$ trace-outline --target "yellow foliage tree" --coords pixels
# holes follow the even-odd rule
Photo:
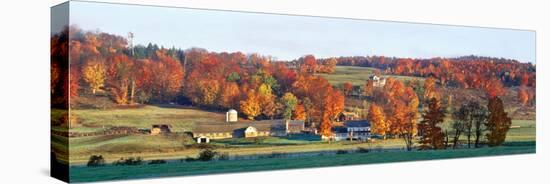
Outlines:
[[[106,73],[104,64],[100,62],[94,61],[93,62],[89,62],[83,69],[83,74],[84,80],[88,83],[93,94],[95,94],[97,90],[104,86],[105,76]]]

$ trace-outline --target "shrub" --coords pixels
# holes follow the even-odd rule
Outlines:
[[[121,158],[113,163],[113,165],[117,166],[130,165],[139,165],[143,164],[143,161],[141,157],[133,158],[135,157],[131,157],[126,159],[122,158]]]
[[[268,158],[283,158],[287,156],[287,153],[281,152],[272,152],[271,155],[268,156]]]
[[[254,144],[258,144],[256,145],[261,144],[265,141],[264,140],[263,138],[255,137],[257,138],[253,138],[253,139]]]
[[[187,157],[185,159],[186,162],[192,162],[197,160],[195,158]]]
[[[201,161],[209,161],[213,159],[218,153],[214,151],[214,150],[210,148],[205,148],[207,149],[201,149],[203,150],[199,153],[199,157],[197,159]]]
[[[229,154],[226,152],[222,153],[218,155],[218,160],[229,160]]]
[[[103,166],[105,165],[105,161],[103,157],[101,156],[103,155],[92,155],[92,157],[91,155],[87,164],[87,167],[96,167]]]
[[[358,153],[369,153],[370,151],[370,149],[361,147],[360,146],[357,150]]]
[[[159,159],[157,160],[152,160],[148,163],[149,165],[158,164],[164,164],[167,162],[165,160]]]
[[[349,152],[345,150],[338,150],[337,149],[336,154],[346,154]]]

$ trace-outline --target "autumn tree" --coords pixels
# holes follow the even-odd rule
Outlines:
[[[436,82],[435,78],[431,77],[429,77],[425,80],[424,85],[424,99],[427,101],[431,100],[433,98],[439,98],[438,95],[436,88]]]
[[[529,95],[526,89],[524,88],[526,87],[520,87],[519,89],[518,87],[517,97],[520,104],[524,106],[526,105],[529,99]]]
[[[93,62],[88,62],[86,66],[84,67],[82,72],[84,81],[86,81],[90,87],[92,94],[95,94],[97,90],[104,86],[106,75],[105,67],[103,63],[98,61],[91,61]]]
[[[107,74],[107,87],[111,93],[112,98],[115,103],[120,104],[126,104],[128,101],[128,91],[130,83],[130,78],[132,66],[133,64],[127,56],[122,54],[116,54],[111,57],[109,57],[107,61],[108,65]]]
[[[352,94],[351,93],[353,89],[353,85],[349,82],[346,82],[342,84],[342,89],[344,93],[344,95],[348,96]]]
[[[414,144],[414,138],[416,134],[417,129],[417,125],[415,120],[416,116],[415,112],[411,112],[408,107],[404,103],[400,102],[394,102],[391,106],[391,111],[392,115],[387,116],[387,120],[390,126],[390,133],[398,136],[402,138],[405,142],[407,151],[411,151]]]
[[[316,58],[312,55],[307,55],[299,60],[301,60],[301,62],[300,71],[303,72],[314,74],[316,74],[315,73],[317,69],[317,63]]]
[[[196,102],[197,104],[207,106],[213,106],[217,99],[219,95],[220,89],[220,85],[218,81],[216,80],[199,80],[196,87],[197,96],[198,98]]]
[[[421,137],[420,141],[421,145],[421,149],[444,149],[444,134],[442,130],[441,125],[443,123],[445,115],[445,111],[441,106],[439,100],[435,98],[430,98],[428,105],[428,110],[422,114],[422,119],[418,127]]]
[[[258,96],[254,90],[250,90],[247,94],[247,98],[243,101],[240,102],[240,108],[242,112],[246,115],[247,115],[248,119],[252,120],[261,113],[261,108],[259,102]]]
[[[270,93],[264,93],[260,92],[259,94],[259,98],[260,104],[262,108],[262,114],[263,114],[271,119],[273,119],[281,107],[281,106],[278,102],[277,104],[276,96]]]
[[[371,96],[373,95],[374,87],[374,81],[372,80],[367,80],[367,82],[364,87],[364,95],[367,96]]]
[[[226,82],[223,86],[223,90],[221,90],[220,101],[220,105],[225,108],[236,108],[238,107],[240,92],[238,84],[234,82]]]
[[[489,112],[488,119],[486,125],[488,132],[486,135],[489,146],[498,146],[505,142],[507,132],[510,128],[511,124],[511,118],[509,118],[507,114],[504,110],[504,106],[502,101],[499,97],[494,97],[489,100],[488,107]]]
[[[65,94],[64,93],[65,97],[74,98],[78,97],[78,91],[80,87],[79,82],[81,77],[80,74],[77,69],[71,69],[69,73],[68,82],[69,83],[65,83],[61,86],[65,89],[63,91],[69,95]]]
[[[325,103],[324,111],[328,116],[330,121],[335,121],[338,115],[344,110],[345,102],[345,98],[341,93],[340,91],[334,90],[333,90],[331,86],[328,90]]]
[[[329,58],[331,59],[326,59],[322,61],[322,63],[319,67],[319,72],[324,73],[333,73],[337,64],[337,59],[333,58]]]
[[[160,50],[156,52],[156,63],[153,69],[154,90],[157,93],[153,93],[157,99],[161,101],[168,101],[174,99],[180,90],[183,85],[183,79],[184,75],[182,67],[180,61],[167,54],[166,50]],[[206,97],[207,95],[202,94]]]
[[[388,129],[390,128],[388,123],[386,120],[383,108],[374,103],[370,105],[367,118],[371,124],[371,131],[373,134],[377,134],[383,136],[385,140],[386,132],[390,130]]]
[[[306,117],[306,113],[305,108],[303,104],[298,104],[295,108],[293,114],[294,114],[293,119],[298,120],[305,120],[307,116]]]
[[[345,99],[339,90],[335,90],[329,85],[322,89],[319,93],[321,97],[320,104],[322,105],[321,114],[321,124],[319,130],[322,136],[328,137],[329,143],[332,136],[332,126],[338,115],[343,111],[344,107],[344,103]]]
[[[284,107],[283,113],[283,117],[288,120],[292,118],[292,113],[294,110],[298,102],[297,98],[291,93],[287,92],[288,93],[285,93],[281,99],[281,101]]]
[[[412,88],[413,87],[405,87],[402,81],[390,79],[389,77],[387,83],[384,87],[383,95],[386,100],[381,102],[387,106],[386,120],[390,126],[390,132],[392,135],[396,135],[400,137],[405,141],[407,150],[412,150],[414,143],[414,139],[417,133],[417,129],[418,109],[419,101],[418,97]]]
[[[57,88],[59,84],[58,84],[62,76],[60,64],[59,63],[55,61],[51,61],[50,76],[50,93],[53,95],[56,91]]]
[[[493,78],[486,84],[485,89],[487,96],[489,99],[494,98],[498,96],[504,95],[506,91],[501,81],[495,78]]]

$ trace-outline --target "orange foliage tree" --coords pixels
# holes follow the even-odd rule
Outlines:
[[[298,120],[304,120],[306,119],[306,115],[305,108],[303,104],[298,104],[300,105],[297,105],[295,109],[294,108],[293,116],[294,114],[293,119]]]
[[[342,89],[344,93],[344,95],[348,96],[351,95],[353,89],[353,85],[350,82],[346,82],[342,84]]]
[[[527,103],[529,99],[529,95],[527,91],[528,90],[523,87],[519,87],[521,88],[518,88],[518,94],[517,92],[518,97],[517,95],[518,100],[520,103],[521,104],[525,106]]]
[[[511,124],[511,119],[504,110],[504,106],[502,100],[498,97],[494,97],[489,99],[488,108],[489,111],[488,120],[485,125],[486,125],[488,132],[486,135],[489,146],[498,146],[505,142],[507,132],[510,128]]]
[[[498,96],[504,95],[506,92],[504,87],[501,81],[495,78],[493,78],[485,85],[485,89],[487,96],[489,99],[494,98]]]
[[[128,91],[130,83],[131,68],[133,64],[127,56],[122,54],[116,54],[110,57],[109,57],[107,61],[108,65],[107,74],[107,87],[111,93],[113,99],[115,103],[120,104],[126,104],[128,101]]]
[[[246,115],[248,119],[252,120],[261,113],[261,109],[258,96],[254,90],[249,90],[247,94],[247,98],[245,100],[240,102],[240,108],[242,112]]]
[[[373,134],[377,134],[383,136],[385,140],[385,138],[386,132],[389,131],[389,124],[387,123],[385,115],[383,109],[378,105],[374,103],[369,106],[367,119],[370,121],[371,125],[371,131]]]
[[[438,99],[436,98],[430,98],[428,105],[428,110],[422,114],[422,120],[418,126],[419,131],[421,135],[420,143],[421,145],[421,149],[444,149],[444,134],[442,130],[441,125],[444,121],[445,115],[444,109],[442,108]]]

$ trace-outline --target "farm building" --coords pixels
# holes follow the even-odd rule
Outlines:
[[[359,119],[359,115],[357,113],[351,112],[342,112],[338,117],[338,121],[346,121]]]
[[[344,126],[338,126],[333,128],[334,138],[336,140],[344,140],[348,139],[353,140],[365,140],[369,139],[371,135],[370,132],[370,123],[366,120],[351,120],[349,121],[345,121],[343,125]]]
[[[376,87],[384,87],[385,83],[386,83],[386,79],[384,77],[376,76],[378,75],[373,75],[369,77],[370,78],[368,79],[373,81],[373,86]]]
[[[171,133],[171,128],[172,126],[168,124],[154,124],[156,125],[152,125],[151,133],[149,134],[154,135],[162,134]]]
[[[233,124],[209,123],[202,123],[196,125],[192,132],[194,138],[198,140],[198,138],[218,139],[231,138],[252,137],[275,136],[285,136],[289,134],[293,134],[300,133],[304,130],[304,121],[298,120],[265,120],[261,121],[257,121],[244,123]]]
[[[232,109],[230,109],[230,111],[229,109],[227,113],[226,111],[226,122],[237,122],[238,120],[238,112],[236,110]]]

